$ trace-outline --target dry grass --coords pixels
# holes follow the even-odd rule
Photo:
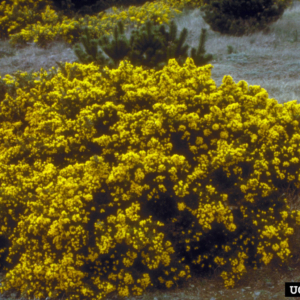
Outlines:
[[[197,48],[201,28],[208,28],[206,51],[214,55],[212,77],[219,87],[222,82],[223,76],[230,74],[236,82],[240,80],[246,80],[249,85],[259,85],[266,89],[270,98],[274,98],[282,103],[299,98],[300,92],[299,72],[300,68],[300,60],[299,41],[295,40],[296,29],[300,27],[300,3],[295,3],[291,8],[286,10],[282,18],[270,26],[271,30],[268,34],[258,33],[243,37],[233,37],[223,36],[210,30],[208,25],[204,22],[198,10],[186,10],[183,15],[175,17],[179,33],[185,26],[189,32],[187,40],[189,46]],[[273,262],[269,265],[255,271],[249,269],[247,275],[233,290],[225,290],[222,286],[222,280],[218,277],[219,271],[217,269],[212,277],[195,276],[181,286],[164,291],[153,288],[146,292],[143,296],[126,298],[126,300],[131,299],[155,300],[166,299],[207,299],[211,300],[228,299],[284,299],[284,283],[288,281],[300,281],[300,258],[299,254],[300,244],[300,234],[299,226],[290,241],[291,247],[295,255],[288,265],[283,267],[277,265]],[[21,49],[13,49],[9,46],[8,41],[0,41],[1,51],[14,51],[14,56],[6,56],[0,59],[0,73],[2,77],[6,74],[13,74],[16,70],[29,71],[37,71],[42,67],[47,70],[56,65],[55,60],[65,62],[74,62],[77,58],[67,43],[59,41],[52,42],[47,49],[41,49],[32,43]],[[299,191],[292,191],[288,189],[287,193],[291,209],[300,209]],[[7,292],[0,296],[0,299],[9,299],[28,300],[28,298],[22,298],[19,293]],[[120,299],[116,292],[106,299]],[[228,54],[228,46],[232,46],[234,53]],[[131,27],[126,32],[126,37],[130,37]]]

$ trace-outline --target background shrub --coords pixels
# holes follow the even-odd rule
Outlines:
[[[278,20],[284,12],[284,10],[293,2],[289,0],[285,1],[267,0],[215,0],[200,8],[201,12],[204,13],[203,18],[210,26],[212,30],[225,34],[238,36],[247,35],[256,31],[262,30]]]

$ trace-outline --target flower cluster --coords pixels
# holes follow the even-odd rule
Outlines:
[[[77,20],[68,18],[57,13],[53,8],[53,4],[50,0],[42,1],[44,8],[42,12],[38,7],[38,1],[29,1],[19,0],[11,4],[2,3],[0,7],[0,15],[3,15],[2,23],[0,23],[0,28],[3,33],[5,38],[9,37],[11,45],[28,41],[32,41],[42,47],[46,47],[48,43],[54,40],[61,39],[69,43],[73,44],[79,41],[79,37],[83,34],[83,26],[87,25],[92,38],[99,38],[105,34],[111,34],[118,21],[121,20],[125,22],[125,29],[129,26],[137,27],[149,20],[153,20],[157,24],[169,23],[170,19],[174,18],[175,14],[180,14],[184,6],[188,4],[196,5],[190,1],[182,0],[173,1],[167,0],[163,0],[155,2],[147,3],[141,7],[137,7],[131,6],[128,11],[121,12],[115,7],[112,8],[114,13],[108,14],[101,12],[94,16],[86,16]],[[18,12],[17,19],[15,13]]]
[[[69,299],[79,299],[80,295],[94,299],[99,299],[117,289],[120,296],[139,295],[151,284],[161,285],[167,288],[180,281],[190,279],[192,264],[205,270],[220,266],[224,268],[222,275],[226,287],[232,287],[245,272],[251,262],[268,264],[276,256],[285,261],[290,257],[289,236],[293,234],[295,226],[300,224],[300,211],[289,212],[286,198],[280,196],[280,182],[287,180],[299,187],[299,161],[297,157],[300,139],[298,119],[300,107],[293,101],[280,105],[258,86],[247,86],[245,80],[235,84],[230,76],[225,76],[218,90],[210,77],[211,65],[196,68],[189,57],[182,69],[173,58],[162,71],[155,72],[130,65],[127,61],[121,62],[118,69],[105,69],[108,75],[105,79],[95,65],[65,64],[66,77],[60,72],[50,80],[42,69],[33,89],[18,89],[15,99],[7,93],[1,107],[1,125],[0,134],[1,156],[1,208],[1,232],[12,241],[7,262],[17,266],[7,271],[5,285],[1,290],[21,287],[22,292],[40,297],[53,294],[54,289],[70,293]],[[189,226],[176,229],[183,214],[191,220]],[[6,84],[19,85],[13,77],[5,76]],[[144,266],[143,271],[135,271],[133,267],[137,261]],[[73,66],[77,66],[75,79],[70,80]],[[193,260],[190,264],[186,261],[187,253],[192,253]],[[82,280],[89,275],[91,284],[82,284]],[[16,228],[9,227],[9,219],[17,222]],[[257,258],[249,256],[249,249],[254,249]],[[165,205],[163,209],[155,208],[158,203]],[[202,89],[198,94],[194,91],[201,85]],[[179,247],[178,240],[183,241],[183,247]],[[161,274],[155,278],[154,271]],[[175,230],[166,230],[171,225]]]

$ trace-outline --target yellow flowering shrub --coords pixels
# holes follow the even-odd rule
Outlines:
[[[137,27],[149,20],[154,21],[156,25],[165,23],[166,25],[177,14],[181,14],[184,7],[188,7],[193,8],[202,6],[209,2],[208,0],[162,0],[149,3],[148,1],[142,7],[136,7],[132,6],[126,11],[120,12],[117,7],[113,7],[113,14],[108,14],[101,12],[92,16],[87,15],[83,18],[71,19],[54,10],[52,0],[42,1],[32,1],[19,0],[15,1],[2,1],[0,7],[0,38],[9,38],[10,45],[15,45],[18,43],[34,42],[41,47],[47,47],[48,43],[54,40],[63,40],[73,45],[79,41],[79,38],[83,32],[83,26],[87,25],[92,38],[99,38],[105,34],[112,34],[113,29],[119,20],[124,21],[124,30],[129,26]],[[278,0],[291,4],[293,0]]]
[[[250,268],[277,259],[285,263],[292,255],[289,246],[289,238],[300,224],[300,211],[288,211],[287,199],[282,194],[282,189],[289,183],[295,188],[300,188],[298,151],[300,139],[299,129],[300,109],[295,100],[282,104],[268,97],[267,91],[258,86],[249,86],[244,80],[236,84],[229,75],[224,76],[222,84],[218,89],[211,77],[212,64],[197,68],[190,57],[181,68],[174,58],[161,71],[145,70],[141,67],[134,67],[127,61],[122,61],[118,69],[104,68],[106,76],[100,73],[98,66],[66,63],[64,73],[61,69],[50,77],[45,70],[33,74],[37,79],[27,88],[18,88],[18,79],[8,75],[3,79],[7,85],[16,86],[16,95],[5,94],[5,98],[0,104],[0,212],[1,234],[10,242],[9,246],[1,249],[1,263],[7,272],[0,292],[14,288],[29,296],[44,297],[65,294],[66,299],[100,299],[117,289],[119,296],[140,295],[150,286],[169,288],[190,278],[194,272],[207,272],[219,266],[224,269],[221,275],[227,288],[231,288]]]
[[[9,1],[1,1],[0,8],[0,39],[8,38],[9,35],[13,35],[14,33],[18,33],[27,26],[31,24],[34,24],[42,20],[40,15],[47,5],[51,5],[52,1],[50,0],[41,0],[35,1],[31,0],[27,1],[23,0],[13,1],[7,0]]]
[[[3,32],[6,32],[5,37],[9,37],[11,45],[28,41],[32,41],[45,48],[49,42],[58,39],[62,39],[67,42],[73,44],[79,41],[79,38],[83,31],[82,26],[87,25],[91,34],[91,38],[98,38],[105,34],[111,34],[115,25],[120,20],[124,21],[125,29],[129,26],[137,27],[139,25],[144,24],[146,20],[152,20],[157,24],[169,23],[170,19],[174,18],[175,14],[179,14],[184,6],[185,1],[173,4],[165,1],[160,1],[147,3],[140,7],[131,6],[128,11],[121,12],[115,7],[113,7],[113,14],[108,14],[101,12],[93,16],[86,16],[77,20],[63,16],[54,10],[51,0],[47,0],[44,4],[42,11],[37,9],[31,9],[24,4],[25,0],[19,1],[11,5],[2,2],[0,9],[0,15],[3,15],[1,28]],[[22,6],[22,13],[16,22],[13,18],[15,10],[21,11]]]

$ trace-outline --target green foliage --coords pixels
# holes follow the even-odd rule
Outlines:
[[[92,61],[96,64],[104,64],[110,67],[118,67],[120,61],[124,60],[128,60],[135,66],[143,66],[147,68],[152,68],[156,70],[161,70],[168,62],[170,58],[175,58],[181,66],[188,56],[187,51],[189,46],[184,44],[188,34],[188,31],[185,27],[180,34],[179,38],[176,38],[177,32],[177,26],[173,20],[170,24],[170,31],[166,32],[165,25],[154,26],[152,21],[148,20],[145,25],[137,30],[133,30],[129,41],[124,33],[124,25],[121,21],[115,26],[111,42],[108,35],[103,36],[97,41],[103,51],[109,56],[108,60],[103,57],[102,53],[98,51],[95,39],[91,41],[86,27],[85,36],[81,40],[85,48],[85,53],[78,44],[74,46],[74,51],[81,63],[91,63]],[[192,47],[191,56],[197,66],[203,66],[213,59],[212,54],[205,54],[206,29],[202,29],[199,44],[197,50]]]
[[[210,61],[211,61],[213,57],[212,56],[211,54],[205,54],[205,46],[206,34],[207,30],[203,28],[202,27],[201,32],[200,41],[198,46],[197,53],[196,51],[193,47],[191,51],[191,56],[197,66],[201,66],[206,64]]]
[[[125,7],[132,6],[141,6],[145,4],[147,2],[152,3],[150,2],[154,2],[157,0],[116,0],[114,5],[112,5],[112,2],[114,1],[108,0],[102,0],[102,2],[106,2],[109,7],[116,6],[127,6]]]
[[[99,45],[101,46],[103,50],[112,60],[110,60],[109,65],[110,66],[114,66],[128,54],[131,49],[129,42],[126,38],[125,34],[124,33],[124,26],[123,24],[120,20],[117,25],[117,26],[114,27],[113,36],[114,39],[110,42],[107,35],[106,35],[102,37],[98,41]]]
[[[200,8],[201,12],[203,12],[203,18],[210,26],[213,31],[220,32],[221,34],[225,34],[237,36],[247,35],[267,28],[271,24],[276,21],[282,16],[290,1],[262,0],[215,0]]]
[[[98,51],[98,47],[97,45],[98,41],[95,39],[91,39],[91,38],[88,30],[86,26],[84,30],[85,34],[80,37],[80,41],[82,42],[85,49],[85,51],[83,51],[81,47],[77,43],[73,48],[73,49],[76,55],[79,59],[81,63],[88,64],[94,61],[95,63],[99,63],[101,64],[105,62],[106,60],[101,52]]]
[[[57,10],[63,12],[63,14],[71,18],[72,18],[76,15],[82,15],[87,14],[91,15],[105,10],[106,9],[110,7],[106,1],[102,0],[85,0],[81,1],[77,0],[53,0],[53,3]],[[111,0],[111,5],[114,5],[117,1],[115,0]]]

